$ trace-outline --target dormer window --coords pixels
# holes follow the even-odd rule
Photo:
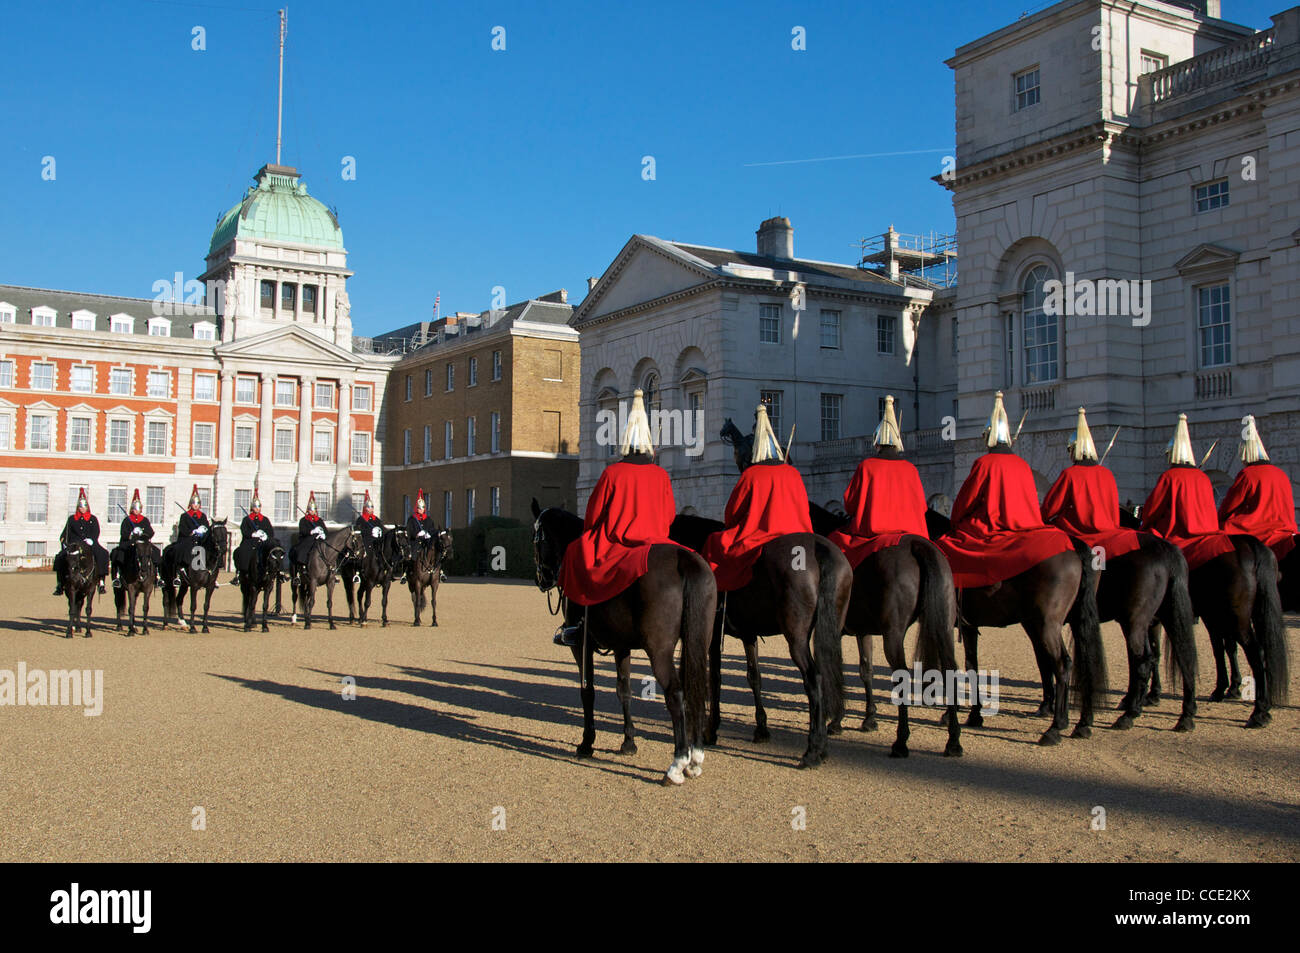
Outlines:
[[[193,327],[193,338],[196,340],[215,340],[216,332],[215,324],[211,322],[196,322]]]
[[[125,314],[115,314],[110,317],[110,331],[113,333],[119,333],[130,334],[134,332],[134,318]]]
[[[95,331],[95,326],[96,314],[87,310],[82,309],[72,312],[71,321],[71,326],[73,330],[91,331]]]
[[[38,327],[52,327],[56,326],[56,316],[57,312],[52,308],[44,306],[39,306],[31,309],[32,325]]]
[[[149,319],[148,326],[148,332],[149,336],[156,336],[171,337],[171,323],[170,319],[159,317],[154,317]]]
[[[1041,98],[1040,93],[1040,80],[1039,68],[1037,66],[1014,75],[1015,110],[1019,111],[1039,103]]]
[[[12,324],[16,323],[16,307],[8,302],[0,301],[0,324]]]

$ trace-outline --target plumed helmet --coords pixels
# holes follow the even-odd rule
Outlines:
[[[1087,461],[1098,461],[1098,455],[1086,418],[1085,408],[1079,407],[1078,412],[1075,437],[1068,444],[1072,460],[1076,463]]]
[[[1011,446],[1012,442],[1008,420],[1003,401],[1003,395],[1002,391],[997,391],[989,422],[983,433],[987,447],[991,449],[1000,445]]]
[[[884,412],[873,436],[873,442],[876,447],[893,447],[901,452],[903,448],[900,430],[895,413],[893,396],[888,394],[885,398]]]
[[[1243,462],[1248,464],[1268,461],[1269,457],[1263,445],[1256,425],[1256,421],[1253,415],[1246,415],[1244,422],[1240,451],[1240,457]]]
[[[634,391],[632,404],[621,439],[620,452],[625,456],[636,453],[653,455],[655,451],[650,424],[644,402],[644,392],[639,388]]]
[[[760,463],[771,460],[783,460],[784,456],[778,441],[772,429],[765,404],[758,404],[756,411],[755,426],[751,459],[751,463]]]
[[[1196,465],[1191,443],[1186,413],[1180,413],[1174,434],[1167,446],[1165,451],[1168,461],[1172,465]]]

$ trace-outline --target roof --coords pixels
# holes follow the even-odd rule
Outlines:
[[[669,241],[665,243],[697,258],[716,268],[738,265],[784,272],[796,272],[806,279],[817,278],[834,278],[859,282],[870,282],[897,289],[900,283],[891,281],[887,277],[864,270],[854,265],[832,263],[801,259],[780,259],[737,250],[716,248]]]
[[[478,314],[451,319],[444,318],[434,321],[412,323],[374,336],[374,349],[379,352],[396,351],[404,353],[457,343],[477,334],[490,331],[503,331],[520,323],[552,325],[558,330],[568,330],[568,323],[574,309],[571,305],[541,299],[528,299],[499,309],[491,309]]]
[[[214,309],[207,305],[174,304],[169,300],[135,298],[7,285],[0,285],[0,301],[15,306],[17,325],[31,325],[33,308],[48,307],[56,310],[55,327],[71,328],[73,311],[89,311],[95,315],[95,331],[109,332],[111,315],[124,314],[134,317],[133,334],[148,335],[148,318],[165,317],[171,320],[172,337],[191,337],[195,323],[204,322],[219,324],[219,319]],[[170,313],[174,307],[178,313]]]
[[[290,167],[267,164],[257,173],[255,185],[249,188],[243,200],[230,209],[219,219],[211,239],[209,256],[237,238],[261,239],[343,250],[342,232],[335,215],[320,202],[310,196],[297,170]]]

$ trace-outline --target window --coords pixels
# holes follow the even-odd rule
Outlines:
[[[107,451],[112,454],[127,454],[131,452],[131,437],[132,421],[125,419],[118,418],[109,420],[108,425],[108,432]]]
[[[8,414],[0,413],[0,450],[9,450],[13,449],[12,441],[13,437],[13,417]]]
[[[0,523],[6,522],[7,517],[7,481],[0,481]]]
[[[1195,212],[1200,213],[1229,206],[1229,180],[1225,178],[1217,181],[1194,187],[1194,202]]]
[[[760,343],[781,344],[781,304],[760,304],[759,337]]]
[[[335,386],[333,382],[318,382],[315,386],[315,407],[318,409],[333,409],[334,405],[334,392]]]
[[[404,444],[403,455],[403,465],[409,465],[411,462],[411,430],[408,428],[403,431]]]
[[[109,379],[109,388],[110,394],[122,396],[131,396],[133,392],[133,371],[128,368],[111,368]]]
[[[1197,288],[1198,308],[1198,328],[1200,363],[1201,367],[1211,367],[1229,364],[1232,358],[1230,289],[1227,283]]]
[[[10,360],[0,361],[0,387],[7,388],[12,388],[14,385],[14,362]]]
[[[444,459],[450,459],[453,457],[453,425],[451,421],[446,421],[444,425]]]
[[[143,507],[146,518],[153,524],[162,524],[166,519],[165,506],[165,488],[160,486],[147,486],[143,495]]]
[[[455,380],[454,365],[452,362],[447,362],[445,370],[445,391],[448,392],[454,391]]]
[[[275,297],[275,281],[262,280],[260,284],[260,307],[264,309],[273,310]]]
[[[404,389],[404,399],[408,401],[412,400],[412,378],[409,374],[405,376]]]
[[[372,408],[372,390],[370,385],[354,385],[352,392],[352,410],[369,412]]]
[[[322,519],[329,519],[333,517],[333,496],[331,491],[326,491],[316,490],[315,495],[319,514],[321,515]]]
[[[273,436],[273,462],[293,462],[295,455],[295,432],[292,426],[280,426],[275,429]]]
[[[275,490],[273,500],[273,522],[280,524],[286,524],[292,522],[292,492],[285,490]]]
[[[217,378],[215,374],[196,374],[194,381],[194,400],[213,402],[218,401],[217,390]]]
[[[216,325],[210,322],[196,322],[193,326],[192,331],[194,340],[202,340],[213,341],[216,337]]]
[[[26,544],[26,555],[32,557],[42,557],[47,554],[46,550],[47,544],[44,540],[37,541],[33,540],[29,540]]]
[[[500,381],[502,377],[502,350],[496,350],[492,352],[492,381]]]
[[[149,318],[148,325],[148,332],[149,336],[156,336],[171,337],[171,320],[159,317]]]
[[[257,379],[250,376],[236,376],[235,401],[241,404],[253,404],[257,402],[256,392],[257,388]]]
[[[783,410],[783,390],[760,390],[760,402],[766,405],[768,409],[768,415],[774,434],[783,432],[782,424]]]
[[[820,331],[820,346],[824,349],[839,349],[841,345],[841,312],[837,310],[822,310],[821,314]]]
[[[451,526],[453,521],[453,496],[452,491],[444,491],[444,528]]]
[[[475,518],[476,490],[473,488],[466,488],[466,520],[467,524],[472,523]]]
[[[316,315],[316,308],[317,288],[313,285],[302,285],[302,309],[305,314]]]
[[[94,378],[94,368],[86,366],[73,366],[70,371],[70,390],[74,393],[88,394],[93,392]]]
[[[12,324],[16,323],[16,307],[5,302],[0,302],[0,324]]]
[[[1017,74],[1014,78],[1015,106],[1016,111],[1022,110],[1038,103],[1040,99],[1039,68],[1035,67]]]
[[[1028,386],[1057,380],[1059,367],[1058,356],[1059,316],[1046,314],[1043,309],[1045,294],[1043,288],[1044,283],[1052,277],[1048,266],[1040,265],[1031,270],[1026,276],[1022,286],[1023,292],[1022,297],[1025,365],[1024,370],[1024,384]]]
[[[71,512],[75,511],[80,495],[80,491],[83,485],[75,484],[71,484],[66,488],[68,489],[67,510]],[[88,498],[93,495],[90,488],[86,487]]]
[[[430,397],[433,393],[433,371],[431,367],[425,369],[424,376],[424,397]]]
[[[820,394],[821,440],[835,440],[841,438],[841,422],[842,394]]]
[[[146,454],[152,456],[162,456],[168,453],[168,424],[164,421],[147,421],[146,426]]]
[[[423,432],[423,459],[426,463],[432,460],[433,446],[433,433],[431,424],[425,424]]]
[[[296,290],[296,285],[289,283],[283,283],[280,287],[281,294],[280,299],[281,310],[287,312],[295,312]]]
[[[490,514],[493,516],[500,516],[500,492],[501,488],[497,486],[490,487]]]
[[[296,388],[296,382],[290,379],[277,379],[275,385],[275,406],[284,407],[292,407],[296,406],[297,399]]]
[[[202,458],[214,458],[215,430],[215,423],[195,423],[193,430],[193,439],[192,456]]]
[[[501,416],[499,412],[492,412],[490,419],[490,443],[491,453],[499,453],[501,449],[500,436],[500,422]]]
[[[364,492],[358,493],[354,491],[351,495],[351,508],[353,513],[357,515],[361,515],[364,505],[365,496]]]
[[[113,333],[122,333],[129,334],[133,333],[134,325],[134,319],[127,315],[118,314],[110,316],[110,331]]]
[[[470,357],[468,360],[468,386],[476,386],[478,382],[477,377],[477,357]]]
[[[475,446],[476,442],[476,418],[472,416],[467,418],[467,456],[471,456],[475,455],[476,450]]]
[[[206,513],[212,512],[212,491],[210,487],[199,487],[198,492],[200,500],[200,508]]]
[[[354,432],[352,436],[351,453],[351,461],[352,465],[366,466],[370,465],[370,444],[371,436],[369,432]]]
[[[53,449],[53,417],[49,415],[31,413],[28,419],[28,449],[48,451]]]
[[[91,453],[91,419],[87,417],[70,417],[68,431],[68,452],[86,454]]]
[[[877,353],[884,355],[893,355],[895,351],[895,339],[897,320],[896,316],[890,315],[877,315]]]
[[[30,483],[28,487],[28,496],[26,521],[30,523],[46,523],[48,518],[48,495],[49,487],[47,483]]]
[[[71,321],[71,327],[75,330],[91,331],[95,330],[95,314],[83,309],[72,312]]]
[[[166,371],[149,371],[147,381],[147,395],[151,398],[167,399],[170,395],[170,373]]]
[[[110,515],[115,515],[126,511],[128,507],[127,498],[127,487],[123,486],[109,486],[107,496],[107,507]]]
[[[328,430],[318,429],[313,431],[313,463],[326,464],[333,462],[333,444],[332,433]]]
[[[37,327],[52,327],[56,326],[56,313],[53,309],[46,307],[36,307],[31,309],[32,326]]]
[[[55,369],[53,364],[45,363],[32,363],[31,368],[31,388],[41,390],[53,390],[55,381]]]
[[[1140,74],[1144,74],[1157,71],[1168,67],[1168,56],[1158,53],[1142,49],[1140,63]]]
[[[1004,388],[1009,389],[1014,386],[1015,347],[1014,342],[1014,314],[1007,314],[1005,320],[1005,351],[1004,374]]]
[[[236,488],[233,495],[234,509],[237,516],[242,519],[242,515],[248,512],[251,502],[252,490],[246,488],[242,489]]]
[[[233,457],[238,460],[253,460],[253,455],[255,427],[250,424],[236,424],[234,428]]]

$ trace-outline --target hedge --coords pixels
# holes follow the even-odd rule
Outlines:
[[[530,579],[534,578],[535,573],[533,547],[533,532],[530,526],[517,525],[510,527],[503,526],[492,528],[487,531],[485,541],[488,558],[488,575],[492,577]],[[493,569],[494,556],[504,557],[504,567],[500,569]],[[497,547],[501,547],[501,551],[493,553]],[[497,558],[496,564],[501,566],[501,561]]]
[[[519,520],[506,517],[484,516],[475,519],[470,526],[452,530],[453,542],[453,553],[445,568],[448,575],[485,575],[499,577],[533,578],[532,535],[531,527],[523,525]],[[498,545],[504,547],[507,568],[503,570],[491,570],[492,549]]]

